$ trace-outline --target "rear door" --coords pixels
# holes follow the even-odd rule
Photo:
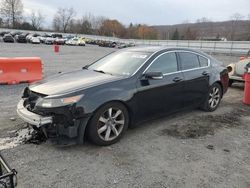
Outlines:
[[[209,88],[209,82],[210,72],[209,63],[209,59],[201,55],[194,53],[195,52],[181,51],[183,52],[178,52],[178,56],[181,67],[181,69],[183,73],[185,81],[185,92],[183,96],[184,96],[184,106],[195,106],[201,104],[207,95]]]

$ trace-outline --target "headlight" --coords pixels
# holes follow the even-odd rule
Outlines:
[[[38,100],[37,106],[47,108],[51,108],[64,106],[78,102],[84,95],[78,95],[76,96],[68,97],[64,98],[52,99],[45,99],[47,98],[41,99],[39,102]]]

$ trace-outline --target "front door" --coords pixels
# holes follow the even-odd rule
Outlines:
[[[184,79],[183,74],[179,71],[179,67],[177,61],[177,57],[175,52],[165,52],[157,57],[145,71],[141,78],[137,81],[137,90],[136,99],[138,108],[136,115],[139,121],[141,120],[168,113],[172,112],[182,107],[182,99],[184,84]],[[161,72],[164,76],[161,78],[145,78],[144,74],[151,73],[155,72]]]

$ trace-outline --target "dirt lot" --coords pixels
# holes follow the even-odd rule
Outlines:
[[[207,113],[197,110],[182,112],[171,116],[148,122],[136,128],[128,130],[123,139],[117,144],[107,147],[98,147],[89,143],[79,146],[59,147],[46,142],[40,145],[28,144],[22,144],[10,149],[5,149],[1,151],[8,160],[12,167],[17,168],[20,188],[36,187],[58,187],[62,188],[75,187],[118,187],[187,188],[211,188],[216,187],[231,188],[250,188],[250,108],[242,104],[243,87],[240,83],[230,88],[217,111],[212,113]],[[39,56],[44,60],[45,76],[53,75],[60,71],[67,71],[77,69],[114,50],[92,46],[82,47],[69,47],[63,46],[59,54],[54,54],[52,46],[34,45],[1,44],[0,56]],[[18,136],[14,130],[20,129],[26,125],[16,116],[15,108],[25,84],[13,86],[0,86],[0,147],[6,145],[6,137],[13,137]],[[236,61],[239,57],[216,55],[215,57],[227,64]],[[14,121],[9,119],[14,117]]]

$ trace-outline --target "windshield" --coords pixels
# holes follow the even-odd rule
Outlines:
[[[134,73],[135,73],[138,68],[144,63],[151,54],[152,53],[142,52],[130,52],[126,51],[120,52],[120,51],[111,54],[99,60],[93,64],[88,67],[88,69],[97,71],[114,75],[130,76]]]

